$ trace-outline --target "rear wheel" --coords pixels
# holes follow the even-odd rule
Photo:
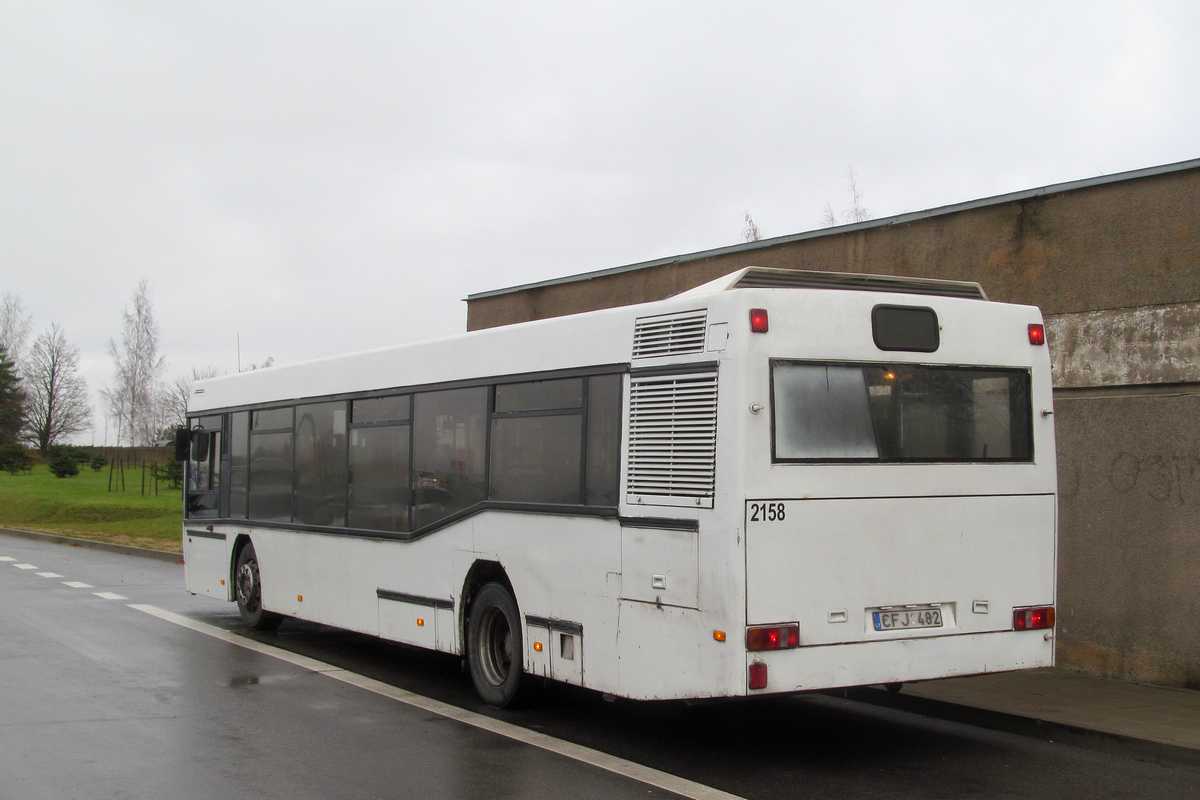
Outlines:
[[[254,630],[267,631],[276,629],[284,619],[281,615],[265,610],[262,605],[261,582],[259,567],[253,544],[248,542],[239,553],[234,574],[235,595],[240,615],[247,626]]]
[[[485,585],[472,602],[469,621],[467,654],[471,676],[478,694],[488,704],[504,708],[513,701],[519,689],[523,672],[523,651],[521,627],[517,605],[509,590],[501,584],[493,582]]]

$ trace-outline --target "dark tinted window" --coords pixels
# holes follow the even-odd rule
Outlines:
[[[292,431],[269,433],[256,433],[251,435],[250,460],[249,516],[253,520],[291,522],[293,485],[292,476]]]
[[[936,314],[932,308],[903,306],[879,305],[872,310],[873,335],[875,343],[881,350],[892,351],[933,352],[937,350],[940,343],[939,328]]]
[[[229,444],[230,454],[230,518],[246,519],[247,511],[249,469],[249,412],[242,411],[231,414],[230,440]]]
[[[583,380],[577,378],[508,384],[501,384],[496,387],[495,408],[496,413],[558,409],[579,409],[582,404]]]
[[[295,437],[295,501],[294,518],[297,523],[334,526],[345,525],[347,480],[347,445],[346,402],[338,402],[297,406]]]
[[[499,417],[492,420],[491,497],[495,500],[568,504],[580,504],[581,475],[581,414],[563,415]]]
[[[619,374],[589,377],[587,453],[586,478],[584,503],[588,505],[617,506],[620,448],[620,413],[622,378]]]
[[[413,458],[416,475],[414,528],[419,528],[482,501],[485,495],[485,448],[488,390],[485,386],[465,389],[421,393],[414,396],[413,443]]]
[[[292,407],[260,410],[253,411],[253,430],[276,429],[291,429],[293,420]]]
[[[348,520],[348,527],[389,531],[406,531],[410,529],[409,516],[411,504],[409,442],[410,430],[408,425],[352,428],[350,454],[350,490]]]
[[[362,423],[408,420],[410,411],[410,395],[396,395],[387,397],[371,398],[353,401],[353,422],[357,424]]]

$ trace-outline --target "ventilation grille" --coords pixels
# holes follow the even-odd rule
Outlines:
[[[792,270],[751,268],[730,288],[807,288],[852,290],[944,296],[983,300],[987,299],[982,287],[977,283],[906,277]]]
[[[717,410],[717,372],[709,371],[700,373],[631,377],[629,449],[627,487],[630,502],[637,503],[711,507],[714,489]]]
[[[706,310],[700,310],[638,318],[635,323],[633,350],[633,358],[645,358],[700,353],[704,351],[706,324]]]

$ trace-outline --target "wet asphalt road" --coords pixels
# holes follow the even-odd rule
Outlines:
[[[369,692],[291,663],[189,630],[129,606],[148,604],[459,707],[748,798],[1200,798],[1200,772],[1156,766],[1126,758],[818,695],[716,704],[605,702],[598,694],[555,684],[535,694],[526,709],[498,711],[479,704],[457,659],[308,623],[289,621],[275,634],[252,634],[241,625],[233,605],[185,594],[179,564],[1,536],[0,583],[0,798],[599,798],[649,798],[675,795],[624,776]],[[95,592],[114,592],[124,599],[104,599]]]

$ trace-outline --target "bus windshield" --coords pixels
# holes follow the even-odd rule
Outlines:
[[[1032,461],[1030,375],[1027,369],[1017,369],[899,364],[856,364],[772,360],[773,461],[804,461],[949,462]]]

